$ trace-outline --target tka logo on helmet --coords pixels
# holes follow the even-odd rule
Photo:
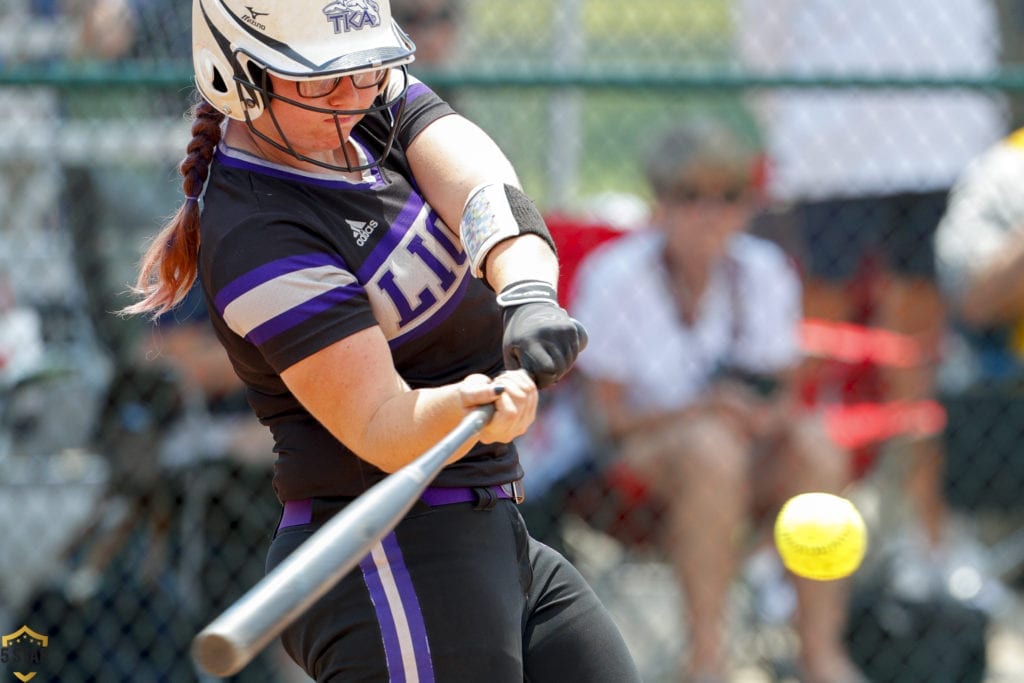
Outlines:
[[[332,24],[336,34],[358,30],[368,27],[377,27],[381,21],[379,4],[374,0],[334,0],[322,10]]]

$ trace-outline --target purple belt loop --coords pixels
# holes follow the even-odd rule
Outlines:
[[[278,527],[278,531],[289,527],[309,524],[312,520],[312,498],[285,501],[282,517]]]

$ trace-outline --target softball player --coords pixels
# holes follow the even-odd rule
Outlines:
[[[535,416],[538,389],[557,381],[572,365],[582,343],[575,324],[555,301],[557,262],[546,226],[496,144],[406,72],[416,47],[392,19],[388,0],[193,0],[193,44],[196,81],[202,100],[194,109],[193,137],[181,169],[186,200],[145,255],[138,282],[140,299],[127,313],[160,313],[176,305],[199,273],[217,334],[247,389],[252,409],[276,439],[275,490],[285,508],[267,559],[275,567],[323,522],[372,485],[440,440],[475,404],[494,403],[497,412],[475,445],[463,446],[402,523],[350,574],[281,636],[288,653],[317,681],[631,681],[638,676],[621,637],[589,586],[561,556],[530,539],[515,504],[522,474],[512,440],[526,431]]]

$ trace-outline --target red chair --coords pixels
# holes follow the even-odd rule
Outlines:
[[[568,306],[572,299],[572,290],[576,272],[583,259],[594,249],[627,233],[619,229],[606,224],[589,222],[558,214],[553,214],[545,218],[558,252],[560,270],[558,286],[560,299],[563,306]]]
[[[853,454],[856,475],[861,476],[873,465],[879,446],[893,437],[929,438],[941,434],[946,427],[946,410],[937,400],[897,401],[881,401],[877,375],[881,367],[908,368],[927,361],[916,340],[907,335],[850,323],[805,319],[801,325],[801,344],[806,356],[824,361],[801,388],[805,405],[822,409],[826,428],[832,439]]]

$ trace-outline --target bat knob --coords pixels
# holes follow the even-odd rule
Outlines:
[[[238,657],[238,650],[235,643],[225,635],[207,631],[203,631],[193,638],[191,653],[193,660],[207,673],[221,678],[231,676],[244,668],[246,661]]]

